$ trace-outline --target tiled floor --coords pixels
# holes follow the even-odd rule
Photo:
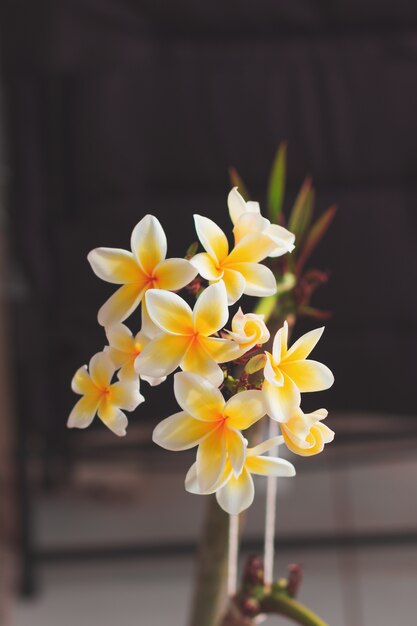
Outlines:
[[[40,569],[41,592],[32,602],[19,601],[14,612],[14,626],[185,626],[193,574],[193,564],[190,558],[160,559],[92,564],[48,565]],[[279,482],[278,530],[281,535],[349,531],[378,531],[417,527],[417,464],[415,452],[390,456],[380,456],[369,464],[348,456],[343,464],[335,465],[330,461],[307,465],[299,463],[300,471],[295,479]],[[306,574],[299,598],[317,611],[332,626],[416,626],[417,546],[350,550],[307,551],[294,548],[277,555],[278,574],[284,574],[287,562],[302,562]],[[111,504],[73,495],[41,500],[37,510],[38,542],[42,546],[86,544],[109,542],[191,540],[197,536],[204,499],[184,493],[180,473],[158,471],[149,477],[144,474],[138,483],[138,497],[134,504]],[[256,537],[261,532],[264,483],[259,483],[257,491],[257,500],[249,515],[246,533]],[[271,624],[288,622],[276,619]]]

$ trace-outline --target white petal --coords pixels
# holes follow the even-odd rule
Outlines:
[[[108,387],[110,384],[115,371],[114,365],[110,357],[107,352],[101,352],[94,355],[91,359],[89,365],[89,370],[91,378],[95,385],[100,388]]]
[[[162,333],[150,342],[143,350],[137,358],[135,362],[135,368],[141,377],[144,375],[156,378],[167,376],[175,370],[179,365],[189,345],[189,338],[187,337],[166,334]]]
[[[131,253],[122,249],[106,248],[101,247],[93,250],[88,254],[87,258],[95,274],[104,281],[116,284],[138,283],[142,284],[145,280],[143,273]]]
[[[70,414],[67,424],[68,428],[79,428],[83,429],[88,427],[92,422],[97,411],[99,401],[99,397],[96,395],[84,396],[78,400]]]
[[[234,226],[238,220],[241,216],[247,212],[246,203],[241,195],[238,190],[238,187],[235,187],[229,192],[227,201],[229,210],[230,217]]]
[[[135,227],[132,233],[131,240],[131,246],[133,254],[139,263],[145,274],[151,276],[156,266],[165,259],[167,250],[167,240],[163,229],[158,219],[152,215],[146,215]]]
[[[154,430],[152,438],[156,444],[168,450],[175,451],[180,451],[189,449],[199,444],[213,429],[213,424],[195,419],[184,411],[175,414],[165,419],[158,424]]]
[[[194,217],[196,231],[199,239],[202,245],[209,255],[220,264],[227,256],[228,252],[228,244],[226,236],[220,228],[210,219],[196,214]]]
[[[146,290],[135,284],[126,284],[121,287],[103,304],[98,313],[98,321],[100,325],[106,327],[125,320],[136,310]]]
[[[199,253],[194,256],[190,261],[190,262],[196,269],[201,276],[207,280],[212,281],[216,281],[222,278],[223,274],[223,270],[217,267],[215,262],[211,256],[207,253]]]
[[[258,263],[237,263],[233,265],[233,269],[241,274],[245,280],[244,294],[259,297],[264,297],[274,295],[277,290],[276,278],[270,269],[265,266]]]
[[[308,332],[301,336],[290,348],[285,356],[285,360],[293,360],[297,361],[306,359],[312,351],[317,344],[321,337],[324,331],[325,327],[321,327]]]
[[[205,336],[212,335],[222,328],[227,322],[229,314],[227,300],[227,294],[223,282],[219,282],[206,288],[199,297],[195,305],[193,315],[193,320],[194,330]]]
[[[218,481],[224,470],[226,462],[226,443],[222,428],[218,427],[211,434],[201,441],[197,454],[197,468],[198,482],[201,490],[206,491],[212,488]],[[199,422],[202,424],[211,424],[207,422]]]
[[[254,487],[253,480],[249,472],[244,468],[242,472],[238,478],[232,476],[226,484],[217,492],[216,497],[221,508],[231,515],[236,515],[249,508],[253,501],[254,497]]]
[[[174,391],[176,399],[181,408],[196,419],[207,421],[218,421],[223,413],[225,402],[224,398],[220,390],[213,385],[206,379],[192,372],[178,372],[174,377]]]
[[[280,387],[271,384],[267,381],[264,382],[263,387],[264,399],[268,415],[273,419],[279,422],[286,422],[290,419],[293,412],[299,405],[301,400],[300,392],[297,387],[290,378],[284,375],[284,385]]]
[[[104,424],[115,434],[120,437],[125,436],[126,434],[126,428],[128,424],[128,420],[124,413],[118,408],[108,403],[103,403],[103,402],[99,405],[98,412],[99,417]]]
[[[188,260],[181,258],[171,258],[162,262],[155,268],[154,273],[155,279],[154,286],[160,289],[171,290],[175,291],[183,288],[191,282],[197,276],[197,270]]]
[[[223,282],[226,288],[228,301],[228,305],[230,306],[237,302],[242,296],[245,290],[246,282],[242,274],[237,271],[233,270],[229,268],[226,268],[223,273]]]
[[[188,304],[179,296],[171,292],[155,289],[150,289],[146,294],[145,300],[148,313],[153,322],[162,330],[173,335],[193,335],[192,312]]]
[[[272,457],[256,456],[250,456],[247,460],[246,468],[252,473],[263,476],[292,477],[296,472],[292,463],[284,459]]]

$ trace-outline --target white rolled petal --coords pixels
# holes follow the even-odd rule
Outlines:
[[[263,233],[270,237],[275,244],[274,249],[270,252],[269,256],[274,258],[293,251],[295,247],[294,243],[295,241],[295,235],[280,225],[272,224],[268,226]]]
[[[278,365],[285,356],[287,352],[288,334],[288,324],[286,320],[283,325],[277,332],[274,339],[273,344],[272,353],[275,364]]]

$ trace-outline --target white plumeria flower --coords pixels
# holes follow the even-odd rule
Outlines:
[[[234,228],[235,243],[237,243],[249,233],[259,232],[268,237],[275,244],[268,257],[277,257],[294,250],[295,235],[282,226],[276,224],[272,224],[269,220],[261,215],[259,203],[251,201],[246,202],[235,187],[229,192],[228,199],[228,204],[229,212]]]
[[[119,369],[118,378],[139,381],[139,375],[136,371],[135,364],[138,356],[151,339],[141,330],[134,336],[130,330],[126,325],[119,323],[105,329],[109,345],[106,350],[111,358],[116,368]],[[142,376],[141,378],[147,382],[152,386],[158,385],[166,380],[166,376],[157,378]]]
[[[264,315],[249,313],[244,314],[240,306],[239,309],[233,318],[231,323],[232,331],[226,331],[229,338],[234,340],[244,352],[246,352],[254,347],[254,346],[266,343],[270,338],[270,334],[264,322]]]
[[[176,374],[174,380],[174,390],[177,401],[183,410],[160,422],[153,432],[153,441],[165,449],[176,451],[189,449],[198,445],[196,472],[200,487],[203,491],[212,488],[223,474],[227,459],[236,473],[240,475],[245,461],[246,453],[246,442],[240,431],[248,428],[264,416],[265,412],[262,392],[254,390],[243,391],[233,396],[226,402],[220,390],[205,379],[193,373],[182,372]]]
[[[167,240],[163,229],[157,218],[151,215],[146,215],[135,227],[131,236],[131,251],[111,248],[97,248],[89,253],[88,259],[95,274],[103,280],[115,284],[122,285],[99,310],[98,320],[101,325],[108,326],[123,321],[130,316],[139,305],[148,289],[179,290],[195,279],[197,272],[188,260],[179,258],[166,259],[167,247]],[[147,331],[146,325],[148,321],[145,308],[142,312],[142,326]]]
[[[274,339],[272,353],[265,352],[267,359],[264,371],[265,380],[262,388],[265,398],[268,415],[273,419],[280,422],[287,422],[295,409],[300,406],[301,398],[300,392],[314,392],[328,389],[334,382],[333,374],[328,367],[316,361],[306,359],[318,342],[324,330],[324,326],[309,332],[301,337],[288,350],[288,325],[286,321],[282,328],[278,330]]]
[[[334,432],[321,421],[329,415],[326,409],[319,409],[309,414],[304,414],[299,406],[291,415],[290,419],[285,423],[281,425],[281,430],[286,444],[289,449],[296,454],[303,456],[310,456],[318,454],[323,451],[325,444],[330,443],[334,438]]]
[[[260,297],[276,294],[276,280],[270,269],[260,263],[272,250],[274,245],[270,238],[259,232],[253,232],[242,238],[230,253],[226,236],[216,223],[208,218],[198,215],[194,215],[196,232],[200,241],[206,252],[195,255],[190,261],[198,270],[201,276],[211,283],[223,282],[226,288],[229,306],[234,304],[243,294]]]
[[[142,376],[160,377],[170,375],[179,365],[182,370],[194,372],[210,380],[217,387],[223,382],[224,374],[218,363],[230,361],[240,356],[241,352],[234,341],[212,336],[227,324],[229,314],[225,287],[221,282],[205,289],[198,299],[192,311],[188,304],[178,295],[167,291],[151,290],[146,294],[146,305],[151,319],[161,332],[143,350],[136,360],[136,371]]]
[[[248,448],[244,464],[239,473],[235,471],[228,458],[223,472],[217,483],[211,489],[203,490],[198,479],[198,470],[197,463],[193,464],[187,474],[185,481],[186,490],[193,494],[205,495],[216,493],[217,500],[222,509],[231,515],[237,515],[251,506],[254,498],[254,484],[252,475],[286,477],[293,477],[296,473],[294,466],[287,460],[275,457],[263,456],[264,453],[283,443],[283,437],[274,437],[252,448]]]
[[[83,396],[75,405],[69,417],[67,424],[68,428],[87,428],[92,422],[96,414],[104,424],[118,436],[125,436],[128,421],[122,410],[131,411],[135,410],[140,403],[144,401],[144,397],[140,394],[137,382],[130,380],[120,380],[112,384],[112,379],[115,373],[115,367],[109,355],[104,352],[99,352],[91,358],[88,369],[86,365],[78,369],[72,381],[72,390],[76,393]]]

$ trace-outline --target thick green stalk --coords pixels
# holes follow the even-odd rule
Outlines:
[[[219,506],[214,496],[207,496],[208,500],[204,523],[202,530],[197,563],[196,581],[190,619],[189,626],[214,626],[218,621],[225,607],[226,595],[229,517]]]
[[[285,616],[289,618],[296,623],[305,626],[329,626],[320,617],[316,615],[309,609],[293,598],[280,593],[272,593],[266,596],[261,602],[261,613],[273,614],[277,614]]]

